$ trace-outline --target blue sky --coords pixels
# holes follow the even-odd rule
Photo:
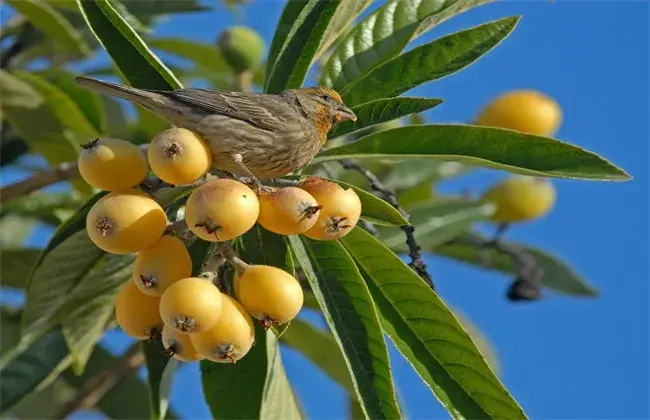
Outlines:
[[[426,115],[431,122],[458,122],[470,120],[484,103],[500,92],[516,88],[536,88],[556,98],[563,108],[565,119],[557,137],[602,154],[627,170],[636,178],[628,183],[613,183],[563,180],[554,182],[558,190],[558,207],[545,219],[515,227],[507,237],[552,251],[569,262],[602,292],[597,299],[575,299],[547,293],[543,301],[527,304],[510,304],[503,298],[508,282],[504,277],[433,257],[426,258],[442,298],[463,311],[490,338],[502,365],[501,378],[531,418],[647,418],[649,389],[648,260],[648,143],[649,5],[641,1],[559,1],[552,3],[548,1],[512,1],[484,6],[444,23],[419,40],[419,44],[451,32],[510,15],[524,15],[520,25],[506,41],[474,65],[448,78],[416,88],[410,95],[445,98],[445,103]],[[346,416],[345,394],[296,353],[285,350],[285,367],[310,418],[334,419]],[[400,355],[392,351],[393,371],[410,419],[447,418],[446,413]],[[178,36],[212,42],[223,28],[237,21],[222,7],[210,13],[189,15],[159,24],[158,36]],[[183,366],[174,386],[172,405],[185,418],[202,418],[209,415],[203,402],[196,365]],[[256,0],[246,8],[239,22],[255,27],[269,42],[284,2]],[[494,171],[483,171],[440,185],[441,192],[453,192],[468,188],[477,192],[505,174]],[[124,344],[123,338],[111,333],[110,343],[117,348]]]

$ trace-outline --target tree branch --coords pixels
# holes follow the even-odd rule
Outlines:
[[[2,203],[31,193],[47,186],[60,182],[77,178],[79,174],[77,162],[67,162],[59,165],[50,170],[37,172],[28,178],[0,189],[0,203]]]
[[[133,373],[145,363],[145,357],[138,342],[136,343],[112,365],[101,371],[82,386],[77,393],[54,417],[56,419],[64,419],[68,417],[77,410],[90,408],[96,405],[105,395],[122,381],[127,376]]]
[[[350,160],[343,160],[339,163],[346,169],[355,170],[363,175],[370,183],[371,189],[379,196],[385,200],[403,215],[408,220],[410,220],[410,216],[400,205],[397,199],[395,192],[386,187],[379,179],[376,175],[372,173],[369,169],[357,163]],[[404,231],[406,238],[406,243],[409,249],[409,255],[411,259],[410,267],[433,289],[435,289],[431,275],[427,271],[426,265],[422,259],[420,252],[420,248],[414,236],[415,228],[410,224],[399,227]]]
[[[541,283],[544,272],[537,262],[536,258],[521,247],[500,241],[499,238],[494,239],[485,239],[478,236],[465,236],[461,238],[452,240],[449,243],[462,240],[479,249],[489,252],[493,250],[506,255],[511,258],[515,266],[515,280],[510,287],[507,293],[507,298],[512,301],[533,300],[538,300],[541,296]],[[492,267],[491,258],[482,262],[483,266],[490,268]]]

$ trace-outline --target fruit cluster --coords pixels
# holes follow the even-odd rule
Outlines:
[[[227,261],[235,267],[234,298],[223,292],[206,276],[192,277],[192,262],[185,242],[170,232],[166,213],[151,195],[137,187],[146,178],[149,166],[155,176],[171,185],[187,185],[202,179],[212,164],[211,152],[202,139],[186,129],[172,128],[161,132],[148,146],[146,158],[138,147],[124,140],[108,138],[96,140],[85,146],[79,159],[79,169],[82,176],[90,185],[110,192],[95,203],[87,214],[86,225],[90,239],[101,249],[114,254],[138,253],[134,265],[132,278],[119,293],[116,303],[116,319],[126,334],[137,339],[149,339],[161,334],[164,348],[177,359],[187,361],[206,359],[218,362],[235,362],[248,352],[254,341],[253,317],[259,319],[265,328],[288,322],[297,315],[303,304],[303,289],[293,276],[276,267],[247,264],[236,257],[230,246]],[[357,224],[361,213],[361,203],[355,191],[321,178],[311,177],[296,186],[260,189],[257,193],[240,181],[227,178],[215,178],[201,183],[190,195],[185,205],[185,225],[194,236],[207,241],[224,243],[243,235],[257,223],[269,231],[284,235],[302,234],[315,240],[332,240],[344,236]]]

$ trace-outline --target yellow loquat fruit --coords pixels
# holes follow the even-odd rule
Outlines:
[[[181,333],[175,330],[168,325],[165,325],[162,330],[162,343],[168,355],[171,356],[180,361],[187,362],[191,362],[201,360],[202,358],[196,351],[188,334]]]
[[[260,210],[258,222],[261,226],[272,232],[284,235],[292,235],[302,233],[311,228],[317,221],[320,207],[314,198],[305,190],[295,187],[286,187],[274,190],[268,193],[263,192],[259,198]]]
[[[165,324],[182,333],[199,333],[209,329],[217,323],[222,311],[222,295],[218,288],[208,280],[195,277],[190,277],[178,281],[169,286],[162,295],[160,302],[160,314]]]
[[[113,192],[101,198],[90,210],[86,218],[86,226],[89,237],[98,247],[108,252],[116,254],[127,254],[136,252],[151,246],[158,241],[165,231],[167,224],[166,214],[160,205],[150,197],[141,191],[132,189],[121,192]]]
[[[515,175],[499,183],[488,190],[483,197],[486,200],[494,203],[496,209],[491,219],[495,222],[500,223],[508,223],[517,222],[539,218],[547,214],[554,206],[556,199],[556,191],[552,183],[547,179]]]
[[[119,191],[129,189],[137,185],[145,178],[148,169],[146,159],[143,152],[135,145],[127,141],[114,138],[99,138],[83,146],[78,161],[79,172],[84,180],[93,187],[108,191]]]
[[[154,245],[139,252],[134,265],[134,274],[133,279],[140,290],[144,293],[154,296],[161,296],[164,291],[174,282],[191,276],[192,268],[192,262],[188,251],[182,240],[170,235],[165,235],[158,240]]]
[[[361,202],[355,191],[351,188],[346,190],[336,183],[316,177],[312,177],[300,183],[300,188],[305,190],[313,196],[321,207],[317,222],[303,234],[311,239],[320,240],[332,240],[340,238],[344,236],[357,225],[362,209]]]
[[[128,281],[118,294],[115,305],[115,311],[117,322],[125,333],[133,338],[140,340],[148,339],[159,335],[163,325],[159,312],[159,298],[142,293],[136,286],[134,282]]]
[[[174,127],[163,131],[156,136],[149,145],[147,152],[147,157],[152,170],[158,178],[172,185],[179,185],[190,184],[202,177],[209,169],[212,163],[212,152],[206,143],[193,132],[183,128]]]
[[[205,183],[196,189],[190,196],[186,204],[185,213],[185,219],[188,227],[196,236],[207,241],[218,242],[226,241],[237,237],[251,229],[257,220],[259,213],[259,202],[255,193],[247,186],[240,182],[230,179],[216,179]]]

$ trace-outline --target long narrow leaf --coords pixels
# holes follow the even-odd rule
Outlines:
[[[414,236],[416,240],[425,240],[430,244],[441,244],[457,236],[470,229],[474,223],[487,220],[494,211],[494,207],[491,203],[470,201],[456,201],[445,203],[435,201],[429,202],[423,202],[409,209],[410,221],[415,228]],[[407,252],[404,235],[402,231],[383,229],[380,238],[385,245],[397,252]]]
[[[523,411],[498,380],[469,336],[441,299],[404,263],[374,237],[361,229],[357,228],[341,239],[344,245],[358,263],[381,315],[383,327],[400,351],[408,360],[437,397],[454,418],[501,418],[516,419],[525,418]]]
[[[328,332],[319,330],[308,323],[299,319],[295,319],[281,337],[279,341],[295,349],[326,373],[329,377],[335,381],[340,385],[356,400],[354,388],[342,354],[335,338]]]
[[[69,50],[85,56],[90,54],[90,49],[83,38],[82,34],[74,28],[72,24],[58,11],[52,7],[45,1],[33,0],[8,0],[7,3],[28,19],[30,23],[35,26],[41,31],[50,39]]]
[[[397,96],[406,91],[423,83],[441,78],[458,71],[471,64],[496,46],[508,36],[514,29],[520,17],[509,17],[449,35],[433,42],[425,44],[392,59],[370,71],[349,84],[340,92],[346,104],[354,105],[363,103],[380,98]]]
[[[341,3],[340,0],[310,0],[301,12],[288,35],[284,45],[278,54],[277,59],[268,62],[271,67],[264,89],[266,93],[278,93],[286,89],[299,88],[305,79],[313,58],[332,17]]]
[[[201,374],[203,389],[207,403],[214,418],[235,419],[251,419],[255,418],[292,420],[300,417],[299,410],[292,394],[281,363],[279,349],[275,338],[272,332],[264,330],[260,325],[256,325],[256,343],[246,356],[233,365],[211,362],[206,360],[201,362]]]
[[[292,236],[290,240],[293,253],[303,270],[342,352],[353,382],[356,394],[368,419],[391,419],[400,418],[401,414],[397,403],[391,375],[388,354],[375,307],[367,287],[351,257],[338,242],[319,242]]]
[[[373,101],[352,108],[357,117],[357,122],[348,121],[338,125],[328,136],[332,138],[352,133],[365,128],[417,113],[426,111],[442,103],[442,99],[414,98],[402,97],[400,98],[386,98]]]
[[[153,420],[162,420],[166,415],[169,405],[169,399],[171,391],[171,387],[174,373],[179,364],[178,360],[171,358],[164,354],[164,349],[160,341],[144,341],[142,344],[145,356],[147,371],[147,380],[149,392],[149,398],[150,418]]]
[[[371,69],[398,55],[415,37],[447,19],[466,10],[492,0],[391,0],[354,27],[339,43],[325,65],[321,74],[320,83],[337,89],[341,89],[351,82]]]
[[[505,243],[505,245],[518,247],[535,257],[537,264],[543,269],[542,285],[559,293],[575,296],[586,297],[593,297],[598,295],[598,291],[571,267],[557,257],[545,251],[525,245]],[[516,268],[512,257],[494,249],[488,251],[491,264],[488,268],[483,265],[485,258],[484,251],[476,246],[477,241],[485,243],[485,239],[478,237],[474,234],[469,234],[446,244],[434,243],[429,243],[426,237],[421,240],[422,247],[439,255],[472,264],[487,269],[493,269],[506,273],[515,274]]]
[[[135,87],[148,89],[171,90],[182,88],[181,84],[174,75],[149,48],[143,40],[114,8],[108,0],[77,0],[78,5],[88,25],[98,40],[109,54],[119,70],[129,83]]]
[[[420,125],[402,127],[379,132],[367,136],[356,142],[327,150],[320,154],[312,163],[343,159],[393,159],[424,158],[428,157],[454,161],[527,175],[565,178],[607,180],[625,180],[630,179],[628,174],[605,159],[594,153],[573,145],[553,139],[501,129],[466,125]]]

